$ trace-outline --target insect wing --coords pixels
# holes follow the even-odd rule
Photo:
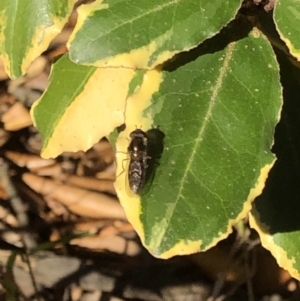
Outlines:
[[[144,165],[142,160],[132,160],[129,165],[128,178],[130,188],[133,192],[138,193],[140,192],[143,187],[145,183],[146,175],[146,170],[145,165]]]

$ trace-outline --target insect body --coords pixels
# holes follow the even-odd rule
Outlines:
[[[140,129],[135,129],[130,135],[131,141],[128,147],[128,151],[130,158],[128,177],[130,189],[135,193],[139,193],[143,187],[145,183],[146,176],[147,162],[148,157],[147,154],[147,145],[148,139],[146,133]]]

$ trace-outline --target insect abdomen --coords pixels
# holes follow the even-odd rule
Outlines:
[[[143,188],[145,179],[145,170],[143,163],[140,161],[131,161],[129,165],[129,171],[128,176],[130,189],[134,192],[137,193]]]

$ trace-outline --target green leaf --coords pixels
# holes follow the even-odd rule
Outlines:
[[[277,3],[275,7],[274,14],[274,19],[276,26],[281,38],[285,42],[289,49],[292,54],[300,61],[300,38],[299,40],[300,32],[299,26],[300,18],[300,2],[296,0],[277,0]]]
[[[175,0],[151,0],[109,0],[104,3],[97,3],[87,6],[81,6],[78,10],[78,21],[69,44],[70,57],[73,61],[78,63],[99,66],[117,66],[121,65],[133,68],[150,68],[159,64],[181,51],[190,49],[216,33],[234,17],[240,5],[238,0],[231,1]],[[115,56],[114,62],[110,59]]]
[[[245,216],[250,210],[253,199],[261,193],[269,170],[273,163],[274,157],[270,150],[273,139],[274,128],[279,118],[281,103],[281,88],[279,80],[278,68],[273,51],[267,40],[254,30],[251,36],[230,44],[226,49],[216,52],[216,47],[220,46],[220,36],[205,43],[192,53],[187,54],[185,58],[179,55],[178,60],[190,60],[177,68],[173,66],[163,73],[163,78],[157,93],[153,95],[152,103],[144,112],[144,116],[151,116],[154,126],[158,126],[165,136],[162,155],[154,169],[154,177],[149,189],[142,193],[140,201],[126,190],[122,191],[122,186],[125,180],[120,175],[115,185],[119,196],[129,219],[137,230],[144,244],[154,256],[166,258],[180,254],[187,254],[210,248],[232,231],[231,226]],[[130,117],[130,99],[127,103],[126,118]],[[127,138],[134,127],[126,128]],[[134,218],[133,214],[140,215]]]
[[[9,75],[14,78],[18,77],[25,73],[32,61],[42,53],[46,49],[53,38],[60,32],[67,20],[72,10],[75,0],[32,0],[28,1],[8,0],[0,0],[0,56],[4,62],[5,68]]]
[[[278,54],[281,72],[281,80],[284,87],[284,103],[282,111],[282,118],[276,129],[274,151],[278,158],[268,178],[263,194],[256,199],[253,210],[253,217],[251,220],[251,226],[257,230],[261,239],[262,245],[272,253],[280,266],[287,270],[295,278],[300,279],[300,222],[299,218],[300,206],[300,164],[299,160],[300,156],[300,142],[299,138],[300,118],[300,96],[299,92],[300,76],[300,70],[292,65],[288,59],[282,55]]]
[[[70,151],[87,150],[101,138],[108,135],[118,126],[124,123],[125,100],[128,92],[128,86],[135,72],[133,70],[122,68],[97,68],[90,66],[80,66],[70,61],[67,54],[62,57],[53,65],[48,88],[44,93],[39,101],[35,103],[31,110],[35,125],[43,137],[44,143],[42,154],[44,158],[55,157],[64,151]]]
[[[128,95],[129,95],[133,94],[136,90],[140,88],[141,85],[143,80],[143,76],[145,75],[146,70],[138,70],[132,80],[129,85]]]

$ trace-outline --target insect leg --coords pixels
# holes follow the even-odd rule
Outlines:
[[[124,165],[124,161],[126,161],[130,159],[131,158],[125,158],[127,159],[123,159],[122,162],[122,170],[118,176],[117,174],[117,177],[115,178],[117,178],[122,175],[125,171]]]

